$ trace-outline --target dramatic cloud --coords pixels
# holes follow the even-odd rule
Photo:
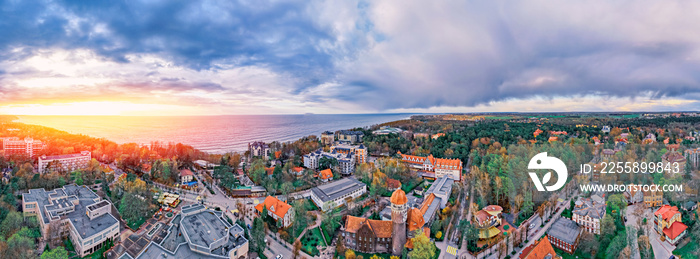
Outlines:
[[[22,111],[27,105],[84,102],[103,102],[187,106],[198,113],[228,114],[243,113],[316,113],[483,111],[548,111],[553,107],[581,110],[660,110],[699,109],[700,84],[700,2],[666,1],[478,1],[330,1],[0,1],[0,112]]]

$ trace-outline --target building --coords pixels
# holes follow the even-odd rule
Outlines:
[[[498,228],[502,222],[501,218],[501,214],[503,210],[501,206],[495,205],[489,205],[474,214],[473,217],[474,226],[479,232],[479,240],[483,242],[483,241],[493,239],[498,235],[502,233]]]
[[[366,185],[352,177],[347,177],[336,181],[312,188],[310,198],[316,205],[324,211],[330,210],[346,204],[346,201],[354,199],[366,193],[367,189]]]
[[[180,180],[181,184],[185,184],[194,181],[194,175],[192,171],[188,169],[183,169],[181,170],[180,171]]]
[[[700,158],[700,148],[697,148],[693,149],[688,149],[684,151],[685,156],[689,159],[693,167],[697,168],[699,166]]]
[[[347,143],[354,144],[361,142],[364,135],[365,134],[361,131],[341,130],[336,132],[336,136],[338,141]]]
[[[360,252],[373,254],[380,253],[390,253],[394,255],[400,255],[404,248],[412,249],[413,245],[410,241],[420,230],[428,237],[431,230],[427,227],[434,216],[437,208],[434,194],[428,197],[419,208],[411,207],[410,202],[403,190],[397,189],[392,194],[390,200],[390,205],[386,208],[391,211],[389,217],[382,220],[374,220],[351,216],[347,216],[345,223],[341,231],[346,247]]]
[[[396,134],[400,134],[404,131],[402,129],[398,128],[391,127],[387,126],[383,126],[379,128],[379,129],[372,132],[373,135],[383,135]]]
[[[557,255],[548,238],[545,236],[531,245],[525,248],[519,256],[519,258],[524,259],[558,259],[562,257]]]
[[[26,156],[31,158],[35,156],[37,151],[42,150],[45,146],[45,144],[38,140],[35,140],[31,138],[25,138],[21,140],[15,136],[11,138],[4,138],[2,142],[3,149],[5,156],[18,155]]]
[[[48,192],[43,189],[32,189],[27,193],[22,194],[22,207],[25,216],[37,216],[42,236],[46,240],[70,238],[79,256],[84,257],[98,250],[104,246],[105,242],[112,241],[118,242],[120,233],[119,221],[111,214],[112,206],[109,201],[100,199],[98,195],[86,187],[72,184]]]
[[[573,254],[577,248],[580,240],[580,235],[582,230],[577,223],[564,217],[560,217],[554,222],[549,230],[548,230],[546,235],[552,245],[570,254]]]
[[[687,161],[684,155],[677,151],[679,148],[679,144],[667,145],[668,150],[661,158],[662,165],[665,171],[668,167],[668,171],[665,172],[669,173],[676,173],[685,174],[685,168]]]
[[[627,189],[623,194],[627,200],[629,204],[634,204],[644,202],[644,196],[643,191],[632,188]]]
[[[340,143],[342,144],[337,144],[330,147],[330,153],[337,153],[347,155],[354,155],[358,164],[366,163],[368,156],[367,148],[363,144],[357,145],[346,144]]]
[[[616,153],[617,152],[611,149],[603,149],[601,153],[601,158],[603,161],[607,161],[611,160]]]
[[[302,167],[292,167],[294,168],[290,169],[290,173],[298,178],[302,177],[304,173],[304,168]]]
[[[426,197],[431,194],[433,194],[440,199],[440,207],[445,208],[450,197],[454,181],[452,178],[443,176],[439,178],[435,181],[433,183],[428,189],[425,193]]]
[[[151,242],[135,257],[139,259],[162,258],[204,258],[237,259],[246,258],[249,250],[249,242],[244,236],[244,229],[237,224],[229,224],[225,219],[223,212],[209,209],[200,204],[193,204],[182,207],[182,212],[176,215],[168,226],[168,233],[160,243]]]
[[[333,179],[333,177],[334,177],[331,169],[327,169],[320,171],[318,176],[321,181],[325,183],[326,182]]]
[[[430,135],[429,133],[414,133],[413,136],[414,139],[419,138],[423,138],[427,139],[431,136]]]
[[[324,131],[326,132],[321,133],[321,141],[323,145],[332,145],[335,141],[335,135],[333,132],[329,131]]]
[[[658,209],[654,213],[654,228],[661,237],[662,235],[662,240],[668,240],[672,244],[677,244],[679,240],[683,238],[687,231],[687,226],[682,222],[682,218],[681,214],[676,206],[664,205]]]
[[[255,207],[260,215],[263,211],[263,207],[267,208],[268,216],[272,217],[276,221],[278,225],[284,228],[288,227],[292,224],[294,217],[294,211],[290,205],[280,200],[273,196],[268,196],[264,201],[264,202],[259,204]]]
[[[648,208],[661,206],[663,203],[663,192],[660,190],[655,191],[647,190],[648,191],[643,191],[643,199],[644,203]]]
[[[429,178],[439,178],[443,176],[448,176],[455,180],[461,182],[462,176],[463,164],[461,160],[457,159],[434,158],[432,154],[426,157],[402,154],[401,152],[397,152],[401,156],[403,162],[416,169],[421,170],[427,173],[423,176]]]
[[[355,154],[351,153],[346,154],[340,153],[336,150],[329,152],[325,152],[319,149],[311,153],[304,155],[303,158],[304,166],[310,169],[315,170],[318,168],[320,160],[324,157],[334,159],[338,162],[338,168],[342,174],[347,175],[354,173],[356,161]]]
[[[268,144],[265,143],[260,141],[255,141],[257,142],[249,143],[248,146],[248,150],[251,156],[256,157],[261,157],[265,159],[269,158],[271,154],[271,150]]]
[[[40,173],[45,173],[55,171],[69,172],[75,170],[87,168],[91,160],[91,151],[81,151],[83,152],[72,154],[61,155],[47,156],[45,155],[38,158],[37,166]]]
[[[572,214],[572,220],[580,225],[585,230],[596,235],[601,233],[600,225],[601,227],[601,221],[606,214],[605,203],[600,203],[588,198],[580,198],[576,202]]]

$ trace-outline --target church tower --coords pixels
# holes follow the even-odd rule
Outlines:
[[[395,191],[393,193],[390,199],[392,212],[391,216],[393,228],[392,229],[392,254],[397,255],[401,255],[406,242],[406,225],[408,204],[407,203],[407,198],[404,191],[399,188]]]

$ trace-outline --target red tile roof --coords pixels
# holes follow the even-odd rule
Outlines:
[[[180,174],[181,178],[183,176],[192,176],[194,175],[193,172],[188,169],[183,169],[181,171],[180,169]]]
[[[671,225],[671,226],[664,229],[663,231],[665,235],[672,239],[676,239],[681,233],[687,229],[687,226],[681,222],[677,221]]]
[[[656,216],[661,215],[663,220],[668,220],[672,218],[675,214],[679,214],[678,208],[676,206],[664,205],[658,209],[654,214]]]
[[[255,208],[262,214],[263,208],[264,205],[269,211],[274,213],[276,215],[281,218],[284,218],[284,215],[288,212],[291,207],[290,205],[280,200],[273,196],[267,196],[263,203],[258,204]]]
[[[522,259],[545,259],[548,255],[552,258],[557,258],[556,253],[553,248],[546,234],[542,239],[525,248],[522,252],[519,257]]]
[[[324,180],[330,179],[333,178],[333,174],[331,170],[332,169],[325,169],[320,172],[320,176],[319,177]]]
[[[392,234],[392,229],[393,225],[392,221],[374,220],[363,218],[351,216],[347,215],[346,221],[345,228],[347,232],[352,233],[356,233],[363,225],[367,225],[377,238],[390,238]]]

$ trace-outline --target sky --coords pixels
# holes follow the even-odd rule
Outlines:
[[[66,1],[0,0],[0,114],[35,115],[212,115],[235,114],[366,113],[633,111],[695,111],[700,105],[700,2],[683,0],[643,1],[554,0],[496,1],[383,1],[328,0],[324,1],[179,1],[165,0],[143,1]]]

